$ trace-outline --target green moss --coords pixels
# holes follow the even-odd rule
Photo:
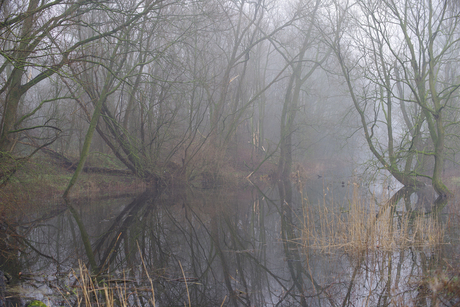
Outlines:
[[[38,300],[35,300],[27,304],[27,307],[47,307],[47,305],[42,302]]]
[[[18,203],[39,197],[61,196],[72,177],[74,171],[68,170],[45,155],[37,154],[18,170],[9,180],[7,185],[0,189],[0,204],[10,204]],[[88,193],[95,193],[99,196],[109,195],[115,193],[119,193],[135,191],[140,185],[140,180],[132,176],[112,176],[96,173],[82,173],[77,181],[72,194],[77,197],[82,196],[88,196]],[[98,167],[106,167],[112,169],[122,169],[122,167],[114,165],[113,161],[107,156],[99,155]],[[106,162],[101,161],[106,158]]]

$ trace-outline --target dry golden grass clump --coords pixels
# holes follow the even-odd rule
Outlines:
[[[119,306],[128,306],[137,305],[141,305],[139,299],[142,297],[143,302],[151,306],[156,306],[155,298],[152,281],[150,289],[144,289],[133,287],[127,279],[111,279],[96,281],[95,277],[91,275],[85,265],[80,262],[79,268],[78,272],[72,272],[76,282],[66,290],[61,292],[63,298],[66,304],[70,306],[102,306],[106,307]],[[147,293],[151,293],[151,297],[147,297],[139,293],[140,290]]]
[[[392,250],[403,249],[409,246],[416,247],[434,247],[443,242],[444,230],[432,215],[417,214],[403,210],[397,210],[397,206],[388,200],[374,201],[376,200],[365,200],[360,197],[356,186],[346,208],[333,202],[314,205],[308,204],[308,200],[304,197],[303,214],[303,222],[301,240],[303,247],[310,249],[317,249],[322,252],[331,253],[341,250],[348,252],[361,252],[367,250]]]

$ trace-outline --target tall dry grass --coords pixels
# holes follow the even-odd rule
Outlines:
[[[402,210],[394,204],[389,203],[389,199],[374,200],[376,198],[363,199],[360,195],[357,185],[355,183],[351,197],[345,207],[333,201],[324,200],[322,204],[314,205],[309,204],[307,196],[303,195],[302,225],[300,242],[304,248],[319,250],[324,253],[332,253],[342,250],[346,252],[360,252],[366,250],[392,250],[403,249],[409,246],[416,247],[433,247],[443,242],[444,230],[434,217],[430,215],[416,214],[410,211]]]
[[[61,293],[66,302],[69,306],[102,306],[106,307],[123,306],[131,306],[135,305],[140,306],[145,304],[147,299],[149,306],[156,306],[155,295],[152,282],[149,277],[151,285],[151,289],[133,287],[133,285],[129,285],[129,281],[126,279],[119,280],[109,279],[97,282],[88,270],[85,265],[80,262],[78,272],[73,272],[74,284],[71,288],[73,292]],[[145,293],[151,293],[151,297],[145,296]],[[141,304],[140,299],[144,300],[144,304]],[[143,296],[138,292],[143,291]]]

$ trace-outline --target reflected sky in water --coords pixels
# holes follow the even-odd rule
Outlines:
[[[73,305],[77,300],[74,294],[80,291],[78,278],[82,264],[89,269],[99,282],[113,281],[112,285],[122,285],[130,293],[129,302],[133,305],[151,305],[152,285],[157,306],[182,306],[189,303],[193,306],[427,306],[452,306],[460,302],[456,295],[437,291],[438,284],[450,284],[458,273],[458,219],[455,202],[444,204],[436,210],[427,210],[415,204],[421,197],[406,195],[390,206],[381,199],[364,209],[378,214],[372,223],[381,232],[384,226],[404,229],[415,235],[417,231],[416,217],[431,220],[440,230],[443,241],[424,245],[406,240],[403,245],[379,246],[384,241],[363,240],[370,246],[345,248],[318,248],[307,235],[328,236],[328,242],[337,242],[345,233],[321,233],[327,229],[341,229],[324,227],[324,209],[351,223],[354,212],[350,205],[356,197],[357,185],[350,181],[317,179],[303,184],[279,183],[275,186],[261,189],[254,187],[232,191],[220,189],[151,190],[136,196],[113,199],[93,199],[56,203],[13,219],[2,219],[1,262],[5,277],[0,286],[3,299],[0,306],[39,299],[53,306]],[[421,209],[404,220],[400,217],[415,209]],[[381,224],[384,218],[393,222]],[[400,224],[409,221],[409,226]]]

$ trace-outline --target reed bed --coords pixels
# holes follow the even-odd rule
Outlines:
[[[333,201],[324,200],[322,204],[314,205],[309,204],[307,197],[303,197],[302,221],[300,243],[305,248],[318,250],[324,253],[334,253],[341,249],[347,252],[357,252],[379,250],[395,250],[410,247],[433,247],[443,243],[444,231],[435,216],[406,210],[397,204],[390,204],[388,199],[375,200],[375,198],[363,199],[360,195],[356,184],[351,198],[345,207]]]
[[[119,280],[111,279],[96,281],[97,278],[91,275],[85,265],[80,262],[79,267],[79,271],[72,274],[75,280],[72,287],[68,287],[73,291],[65,293],[61,293],[65,300],[66,305],[71,306],[102,306],[106,307],[121,306],[131,306],[135,305],[140,306],[145,305],[156,306],[153,285],[148,289],[144,287],[140,288],[133,285],[129,280],[125,279]]]

